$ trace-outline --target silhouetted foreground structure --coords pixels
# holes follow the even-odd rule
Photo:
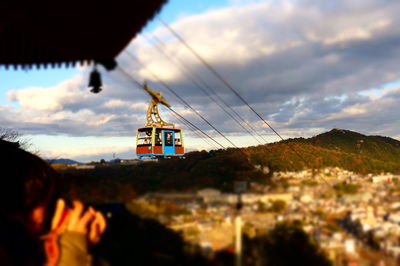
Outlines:
[[[165,0],[153,0],[149,1],[133,0],[118,0],[102,2],[93,0],[71,1],[8,1],[0,7],[0,65],[28,68],[35,66],[57,66],[63,63],[70,65],[80,62],[100,62],[108,68],[112,67],[113,60],[129,42],[142,28],[148,20],[152,18],[160,9]]]

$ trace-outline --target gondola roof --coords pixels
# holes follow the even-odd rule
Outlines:
[[[33,1],[23,0],[21,1],[9,1],[13,4],[2,4],[0,10],[0,65],[26,68],[48,66],[56,67],[62,64],[73,65],[79,62],[84,63],[98,62],[112,69],[113,60],[127,45],[130,41],[159,10],[166,0],[124,0],[102,1],[91,0],[49,1]]]

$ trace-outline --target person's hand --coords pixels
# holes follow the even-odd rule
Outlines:
[[[67,230],[73,232],[81,233],[85,235],[89,234],[88,233],[88,230],[91,222],[94,218],[95,216],[95,212],[92,207],[89,207],[85,212],[84,210],[84,206],[81,202],[77,201],[73,201],[73,206],[71,210],[70,208],[70,213],[67,226]]]
[[[88,237],[91,244],[94,244],[99,242],[104,231],[106,227],[106,221],[105,217],[100,213],[101,212],[95,211],[94,215],[94,219],[92,221],[90,225],[89,233]]]
[[[67,227],[68,223],[68,219],[70,214],[70,211],[66,208],[66,204],[64,200],[62,199],[58,199],[56,205],[55,211],[52,219],[51,226],[51,231],[56,231],[57,233],[61,233],[65,231]]]
[[[91,207],[84,211],[84,206],[81,202],[77,201],[73,201],[73,208],[67,208],[64,200],[60,199],[57,202],[55,213],[53,217],[52,224],[52,230],[55,230],[59,233],[63,233],[64,231],[68,231],[80,233],[86,235],[90,243],[93,244],[97,243],[100,239],[102,234],[106,227],[106,220],[100,212],[96,211]]]

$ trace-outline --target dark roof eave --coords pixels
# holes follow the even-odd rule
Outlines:
[[[92,64],[94,62],[111,62],[129,43],[144,26],[160,9],[166,0],[143,1],[139,0],[114,0],[104,4],[95,0],[83,0],[75,3],[67,2],[48,4],[39,3],[35,1],[21,0],[18,7],[2,7],[0,13],[0,64],[7,68],[11,67],[24,69],[68,66]]]

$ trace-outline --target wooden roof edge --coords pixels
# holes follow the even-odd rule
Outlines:
[[[63,67],[67,68],[76,67],[77,65],[84,66],[88,66],[96,64],[102,65],[105,69],[109,71],[115,69],[118,63],[113,59],[94,60],[88,59],[83,59],[79,60],[57,61],[50,62],[32,63],[28,63],[24,64],[20,63],[14,64],[16,63],[0,64],[0,68],[3,68],[7,70],[11,69],[16,70],[29,70],[36,69],[38,70],[43,69],[47,69],[51,68],[52,69],[63,68]]]

